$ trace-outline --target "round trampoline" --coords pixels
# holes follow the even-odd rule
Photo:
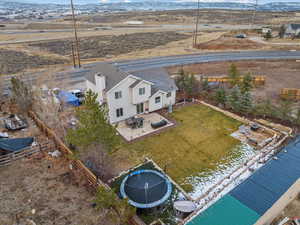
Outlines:
[[[172,190],[172,186],[169,180],[162,174],[154,170],[138,170],[126,176],[122,182],[120,187],[120,191],[122,198],[128,198],[131,205],[138,208],[152,208],[160,205],[166,201],[170,197]]]

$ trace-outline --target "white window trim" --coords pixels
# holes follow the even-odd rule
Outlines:
[[[116,109],[116,117],[119,118],[124,116],[123,108],[120,108]],[[118,112],[119,112],[119,113],[118,114]]]
[[[146,88],[145,87],[141,87],[140,89],[139,87],[139,95],[145,95],[146,91]]]

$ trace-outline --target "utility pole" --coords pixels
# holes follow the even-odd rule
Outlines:
[[[77,56],[78,64],[79,69],[81,66],[80,58],[79,47],[79,42],[77,32],[76,20],[75,16],[74,7],[73,0],[71,0],[71,7],[72,13],[73,25],[74,29],[75,41],[75,47]]]
[[[198,0],[197,7],[197,12],[196,25],[195,29],[194,42],[193,44],[195,48],[197,46],[198,30],[199,19],[200,13],[200,0]]]
[[[73,63],[73,67],[76,68],[76,61],[74,49],[74,43],[71,43],[71,50]]]
[[[254,23],[254,22],[256,15],[258,3],[258,0],[255,0],[255,8],[253,14],[252,20],[252,24],[251,24],[253,27]]]

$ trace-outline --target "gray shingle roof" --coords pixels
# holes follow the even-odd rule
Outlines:
[[[295,30],[296,30],[300,29],[300,24],[290,24],[292,29]]]
[[[158,69],[152,69],[134,72],[131,74],[133,75],[147,81],[154,83],[154,84],[152,87],[152,94],[156,93],[159,90],[166,92],[169,92],[174,90],[178,90],[174,80],[170,78],[169,74],[168,73],[165,69],[161,68],[156,68]]]
[[[98,64],[94,67],[89,70],[86,75],[86,79],[95,84],[96,84],[95,79],[95,74],[99,74],[105,76],[106,80],[106,89],[107,91],[114,87],[117,84],[122,80],[128,76],[129,74],[125,72],[118,69],[118,67],[112,65],[107,63],[100,63],[102,64]]]
[[[153,95],[159,90],[166,92],[169,92],[174,90],[178,90],[174,80],[170,78],[169,74],[166,70],[162,68],[152,69],[140,71],[132,73],[132,75],[144,80],[148,81],[153,83],[151,93]],[[95,84],[96,84],[95,78],[95,74],[99,74],[106,77],[106,90],[108,91],[129,75],[131,75],[119,69],[115,66],[107,63],[101,63],[94,66],[88,71],[86,75],[86,79]],[[142,80],[138,80],[129,87],[135,87]]]

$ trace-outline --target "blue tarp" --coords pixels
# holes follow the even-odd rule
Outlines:
[[[66,104],[74,106],[78,106],[80,105],[80,101],[79,100],[76,96],[69,92],[65,91],[60,91],[57,96],[60,101]]]
[[[232,191],[229,193],[234,197],[245,205],[258,213],[258,214],[263,215],[290,187],[296,180],[300,178],[300,137],[298,139],[289,144],[285,149],[288,152],[282,151],[277,155],[278,159],[277,160],[273,159],[264,166]]]
[[[21,150],[30,146],[31,146],[34,140],[31,136],[30,138],[25,138],[7,139],[0,139],[0,150],[2,150],[10,152],[16,152],[21,151]]]

